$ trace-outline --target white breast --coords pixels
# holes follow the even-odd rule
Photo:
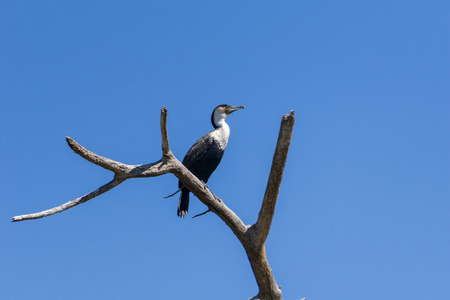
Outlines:
[[[214,139],[219,143],[219,147],[224,150],[226,148],[230,134],[230,129],[228,125],[224,121],[221,125],[221,127],[218,128],[212,132]]]

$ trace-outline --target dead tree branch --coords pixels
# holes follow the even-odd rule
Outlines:
[[[255,229],[258,240],[258,243],[263,244],[268,236],[273,217],[283,175],[289,149],[295,120],[293,111],[288,115],[283,116],[279,134],[268,181],[257,223],[255,225]]]
[[[130,178],[153,177],[169,173],[173,174],[203,203],[213,212],[222,219],[237,237],[245,249],[259,288],[259,294],[251,299],[278,300],[282,299],[281,289],[276,283],[265,253],[265,242],[269,232],[273,218],[281,182],[292,135],[295,118],[293,110],[289,115],[283,116],[274,156],[266,190],[256,224],[252,225],[245,225],[239,217],[210,191],[208,187],[188,170],[170,151],[167,127],[167,110],[164,106],[161,111],[161,117],[160,121],[162,144],[162,157],[158,162],[140,165],[129,165],[106,158],[87,150],[70,137],[66,138],[69,147],[76,153],[88,161],[114,173],[113,180],[99,188],[85,195],[54,208],[36,213],[17,216],[13,217],[13,222],[42,218],[61,212],[92,199],[110,190]]]
[[[13,222],[28,220],[37,219],[53,215],[64,211],[78,205],[88,201],[108,191],[123,182],[125,179],[114,178],[113,180],[97,189],[85,195],[63,204],[57,207],[36,213],[22,215],[13,217]]]

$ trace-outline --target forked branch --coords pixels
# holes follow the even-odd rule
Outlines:
[[[167,110],[164,106],[161,111],[161,128],[162,140],[163,158],[157,162],[141,165],[129,165],[106,158],[86,149],[70,137],[65,137],[69,146],[74,152],[90,162],[114,173],[113,180],[97,189],[85,195],[48,210],[30,214],[21,215],[13,217],[13,222],[42,218],[56,214],[88,201],[108,191],[128,179],[142,177],[153,177],[162,175],[174,171],[170,162],[164,159],[168,156],[173,156],[170,151],[166,124],[167,118]]]
[[[252,299],[282,299],[281,288],[277,285],[268,262],[265,251],[265,242],[271,226],[292,135],[295,118],[293,110],[289,115],[283,116],[274,156],[266,190],[256,224],[252,225],[245,225],[238,216],[221,201],[217,199],[215,195],[174,156],[170,150],[167,128],[167,110],[164,106],[161,111],[161,117],[160,121],[162,144],[162,158],[157,162],[139,165],[129,165],[106,158],[87,150],[70,137],[65,138],[73,151],[88,161],[114,173],[113,180],[99,188],[85,195],[54,208],[36,213],[17,216],[13,217],[13,221],[22,221],[46,217],[61,212],[92,199],[110,190],[130,178],[151,177],[172,173],[203,203],[226,223],[239,240],[245,249],[259,288],[259,294]]]

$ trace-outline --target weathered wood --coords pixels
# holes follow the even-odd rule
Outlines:
[[[259,244],[263,244],[268,236],[274,214],[285,166],[292,136],[295,121],[294,110],[288,115],[284,115],[281,124],[276,147],[274,154],[271,168],[261,208],[259,214],[257,223],[255,225],[255,230]]]
[[[160,121],[162,145],[162,158],[158,161],[153,163],[140,165],[129,165],[106,158],[87,150],[70,137],[66,138],[68,144],[73,151],[85,159],[101,167],[114,172],[114,179],[103,186],[83,196],[51,209],[36,213],[12,217],[14,222],[35,219],[49,216],[63,211],[90,200],[108,191],[128,179],[133,178],[158,176],[169,173],[174,174],[197,198],[226,223],[242,244],[246,252],[259,288],[259,294],[251,299],[275,300],[282,299],[281,288],[277,285],[265,253],[265,242],[271,226],[292,135],[295,118],[293,110],[289,115],[283,115],[280,130],[267,185],[257,222],[252,225],[245,225],[238,216],[212,193],[207,186],[189,171],[170,151],[167,127],[167,110],[164,106],[161,111],[161,117]]]
[[[37,219],[53,215],[64,211],[78,205],[88,201],[108,191],[126,180],[122,178],[114,178],[113,180],[97,189],[85,195],[63,204],[57,207],[47,210],[36,213],[21,215],[13,217],[13,222]]]

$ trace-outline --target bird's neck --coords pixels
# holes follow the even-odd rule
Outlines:
[[[230,134],[230,128],[226,122],[225,123],[225,119],[222,119],[217,122],[217,127],[214,131],[215,135],[215,137],[219,143],[221,147],[223,147],[224,150],[226,146],[227,145]]]

